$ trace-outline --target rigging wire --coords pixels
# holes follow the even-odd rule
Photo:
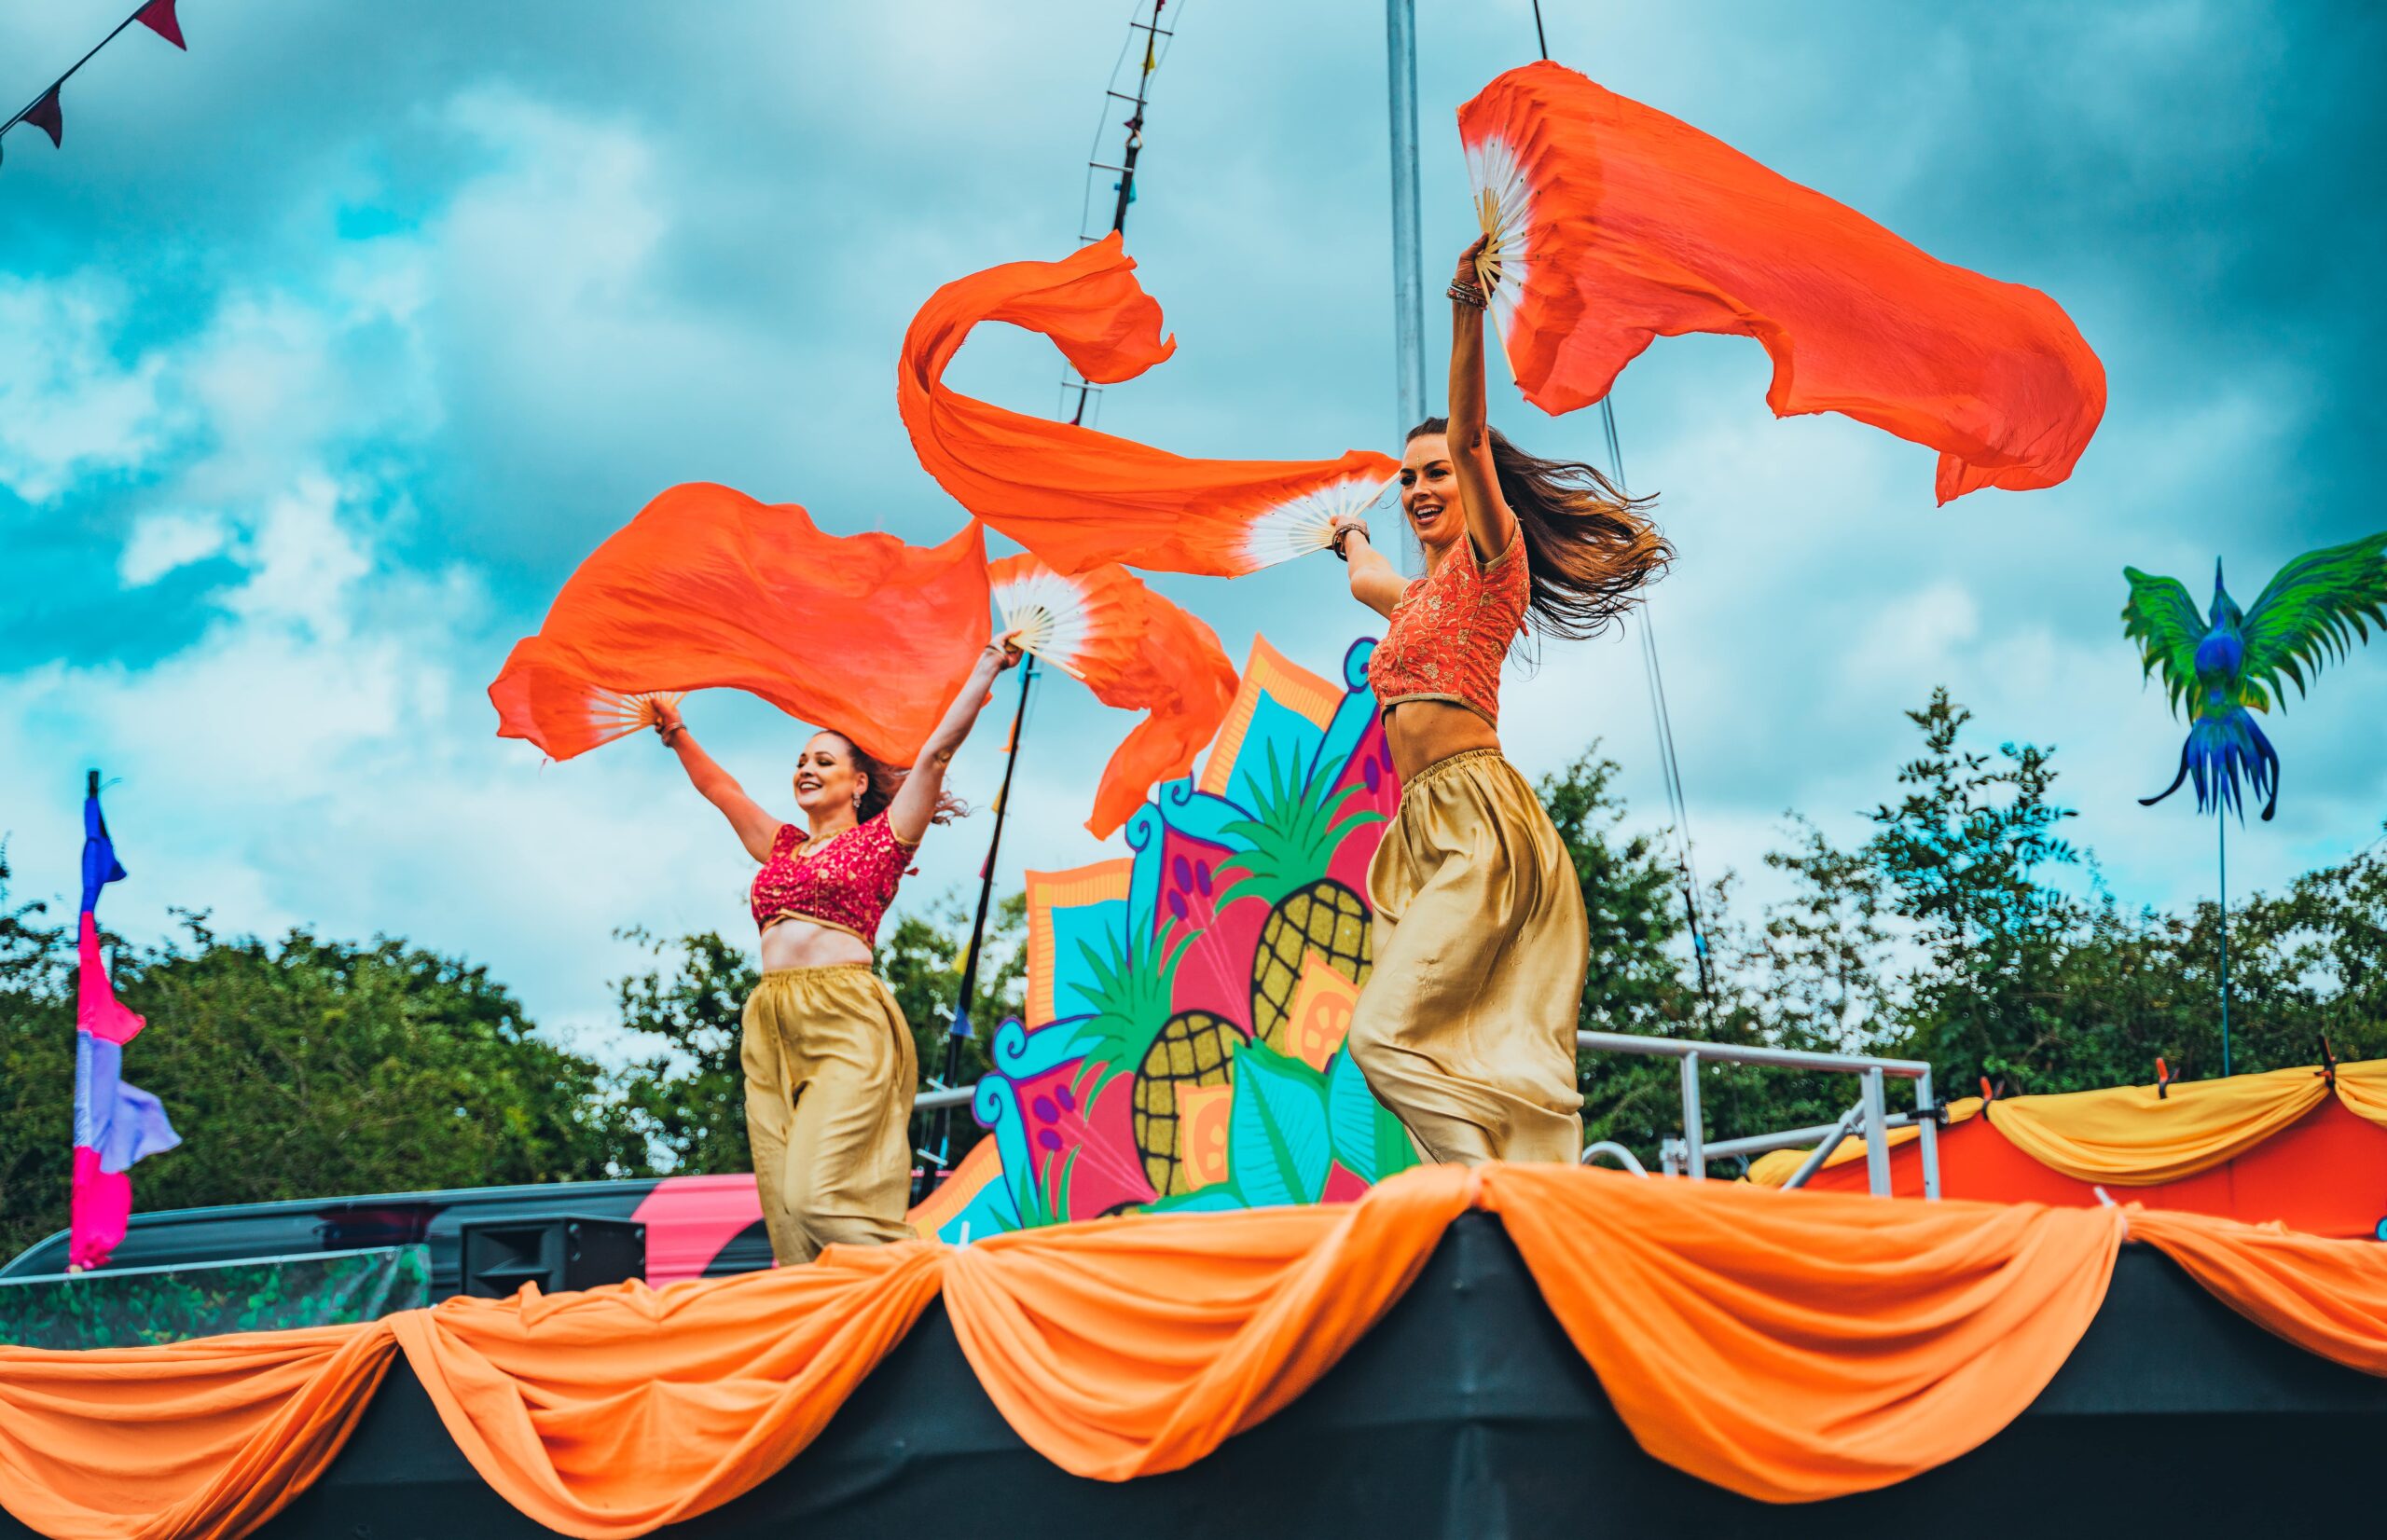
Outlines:
[[[1151,83],[1173,48],[1175,29],[1160,25],[1169,0],[1134,0],[1122,47],[1110,76],[1088,156],[1081,200],[1080,244],[1091,243],[1123,229],[1127,208],[1135,199],[1135,181]],[[1073,425],[1085,425],[1103,390],[1085,380],[1073,369],[1066,369],[1061,384],[1062,406]],[[1122,124],[1128,131],[1119,165],[1100,159],[1103,136],[1114,126],[1110,115],[1121,102],[1129,104],[1131,114]],[[1109,172],[1119,177],[1109,188],[1108,218],[1094,231],[1097,172]],[[1144,45],[1131,92],[1119,89],[1139,32]],[[1187,0],[1177,0],[1180,22]],[[1141,20],[1149,7],[1149,20]]]
[[[1174,33],[1159,24],[1169,0],[1136,0],[1131,8],[1126,36],[1112,72],[1088,165],[1079,234],[1082,244],[1101,238],[1085,233],[1085,210],[1092,206],[1095,171],[1105,168],[1119,172],[1108,231],[1121,232],[1130,205],[1151,80],[1172,48]],[[993,808],[994,818],[972,931],[962,961],[954,1011],[947,1024],[943,1072],[929,1082],[935,1089],[947,1089],[958,1076],[961,1039],[973,1036],[973,1017],[1003,831],[1010,810],[1013,782],[1029,722],[1037,675],[1036,658],[1024,658],[1001,784]],[[950,1170],[952,1108],[945,1107],[938,1114],[934,1148],[916,1150],[924,1164],[919,1176],[927,1184],[935,1181],[927,1167],[939,1174]],[[1101,137],[1116,101],[1133,103],[1125,124],[1128,134],[1119,166],[1107,168],[1099,159]],[[1145,45],[1133,96],[1115,89],[1139,31]],[[1064,394],[1074,386],[1079,395],[1070,421],[1083,424],[1089,399],[1100,390],[1070,373],[1063,380]]]
[[[1687,803],[1649,601],[1645,598],[1640,608],[1638,629],[1676,868],[1702,1004],[1712,1030],[1714,1014],[1710,953],[1699,901],[1699,887]],[[1627,488],[1611,388],[1599,404],[1612,481],[1621,493]],[[1542,62],[1550,58],[1540,0],[1531,0],[1538,48]]]

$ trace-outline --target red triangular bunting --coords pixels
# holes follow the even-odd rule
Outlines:
[[[62,122],[59,86],[54,84],[23,116],[23,120],[44,131],[51,140],[54,146],[62,146]]]
[[[137,20],[169,42],[186,51],[186,47],[174,8],[176,0],[149,0],[135,16]]]

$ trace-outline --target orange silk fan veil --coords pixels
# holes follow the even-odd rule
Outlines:
[[[1001,265],[944,285],[919,310],[907,332],[898,376],[899,406],[921,465],[969,511],[1067,574],[1114,561],[1148,570],[1235,577],[1324,546],[1336,515],[1366,509],[1398,473],[1398,461],[1378,452],[1353,450],[1331,461],[1191,460],[1137,442],[1013,411],[958,393],[942,383],[944,372],[973,326],[989,320],[1007,323],[1047,336],[1088,381],[1105,385],[1132,378],[1171,355],[1175,343],[1161,337],[1161,308],[1138,284],[1116,233],[1058,262],[1024,261]]]
[[[1544,61],[1502,74],[1458,112],[1480,225],[1493,241],[1478,265],[1514,377],[1527,400],[1555,415],[1603,398],[1620,371],[1656,337],[1699,332],[1753,336],[1775,364],[1767,402],[1777,416],[1835,411],[1940,452],[1936,492],[1941,503],[1984,486],[2021,490],[2054,486],[2069,474],[2101,419],[2106,396],[2103,366],[2064,311],[2044,294],[1940,262],[1877,224],[1667,115],[1613,93],[1571,70]]]
[[[982,531],[975,524],[934,548],[912,547],[888,534],[827,535],[797,505],[766,505],[725,487],[698,483],[669,488],[595,551],[567,581],[537,634],[517,643],[488,693],[500,716],[499,736],[525,738],[562,761],[651,721],[643,696],[713,687],[745,689],[803,722],[839,731],[874,758],[910,764],[989,639],[988,586]]]
[[[1024,649],[1086,684],[1104,705],[1151,713],[1131,730],[1104,770],[1086,828],[1100,839],[1122,826],[1158,781],[1184,775],[1222,722],[1237,692],[1238,677],[1210,627],[1113,563],[1071,575],[1059,574],[1033,555],[1004,558],[989,569],[994,598],[1002,625]]]

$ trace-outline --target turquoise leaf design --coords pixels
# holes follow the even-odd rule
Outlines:
[[[1329,1126],[1326,1079],[1305,1065],[1253,1041],[1235,1052],[1235,1089],[1229,1126],[1229,1168],[1235,1185],[1253,1207],[1316,1202],[1322,1190],[1333,1156]]]
[[[1327,1078],[1327,1100],[1333,1157],[1350,1172],[1372,1186],[1419,1162],[1402,1124],[1374,1098],[1359,1067],[1351,1059],[1346,1049],[1339,1050],[1330,1064]]]

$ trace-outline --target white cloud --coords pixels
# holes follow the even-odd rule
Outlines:
[[[171,572],[222,553],[231,537],[224,520],[218,515],[177,509],[145,514],[137,518],[117,562],[118,580],[129,588],[145,587]]]
[[[0,371],[0,483],[32,504],[48,502],[80,476],[118,471],[136,462],[157,447],[169,428],[159,388],[166,362],[153,352],[123,360],[116,353],[127,298],[121,285],[95,274],[62,282],[0,276],[0,338],[6,338],[7,364]]]

